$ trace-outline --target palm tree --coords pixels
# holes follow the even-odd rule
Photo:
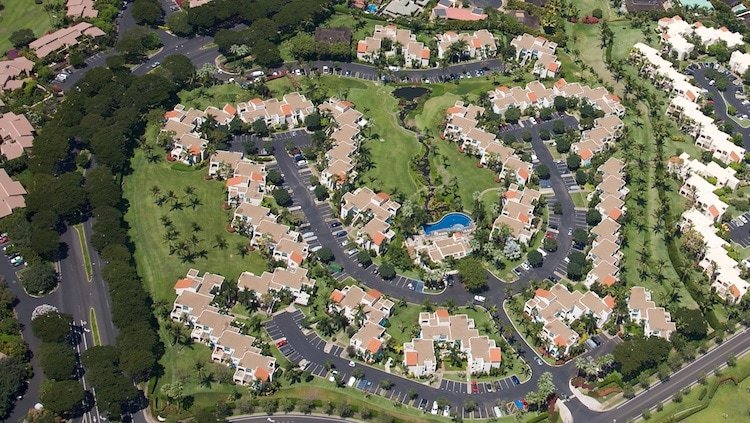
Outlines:
[[[242,242],[237,243],[235,247],[238,254],[243,258],[247,255],[248,251],[247,250],[247,245],[246,243],[241,241]]]
[[[224,237],[218,234],[216,236],[215,234],[215,239],[214,246],[219,249],[224,251],[227,247],[227,242],[224,238]]]
[[[152,194],[152,195],[157,196],[159,195],[161,191],[159,186],[155,185],[153,185],[150,190]]]

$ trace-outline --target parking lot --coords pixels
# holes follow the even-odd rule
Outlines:
[[[745,248],[750,246],[750,212],[746,212],[727,223],[732,241],[733,241]]]

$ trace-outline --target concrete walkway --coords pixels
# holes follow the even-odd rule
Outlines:
[[[571,391],[574,395],[584,406],[590,410],[598,412],[602,412],[606,411],[601,403],[595,399],[586,395],[581,392],[569,382],[569,387]]]
[[[563,423],[573,423],[574,421],[572,414],[563,401],[557,399],[555,406],[559,413]]]

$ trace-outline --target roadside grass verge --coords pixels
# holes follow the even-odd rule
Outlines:
[[[101,346],[101,341],[99,333],[98,324],[96,314],[94,309],[90,307],[89,316],[89,321],[91,329],[94,342],[94,346]]]
[[[748,420],[747,416],[750,411],[750,377],[750,355],[738,358],[736,367],[729,367],[722,370],[721,375],[708,377],[705,384],[697,384],[678,402],[673,400],[663,405],[662,411],[652,413],[648,421],[663,423],[674,421],[692,423],[726,421],[731,422],[743,422]]]
[[[93,275],[93,270],[88,247],[87,242],[85,236],[85,227],[81,224],[76,224],[74,228],[78,236],[79,242],[81,248],[84,261],[84,266],[88,282],[91,282]]]
[[[246,102],[252,98],[251,92],[243,88],[236,84],[220,84],[205,88],[203,87],[191,90],[184,90],[177,93],[181,103],[188,108],[192,107],[203,110],[209,106],[214,106],[220,109],[227,103],[235,104],[239,102]]]

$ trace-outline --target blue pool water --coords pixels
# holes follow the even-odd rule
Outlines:
[[[424,233],[428,235],[438,232],[449,231],[463,231],[469,229],[473,226],[473,221],[469,216],[463,213],[455,213],[449,213],[445,215],[437,222],[424,225],[423,226]]]

